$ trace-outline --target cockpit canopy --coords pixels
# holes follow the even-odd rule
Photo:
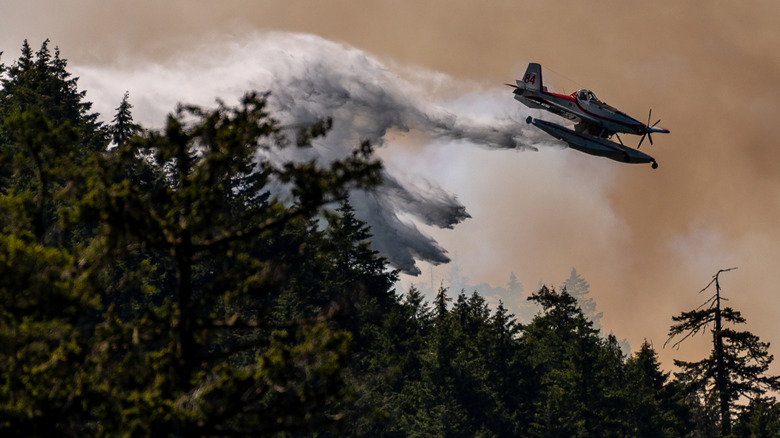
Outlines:
[[[577,91],[576,96],[577,94],[577,99],[581,101],[591,101],[595,103],[600,103],[600,101],[592,92],[592,91],[585,89],[581,89]]]
[[[601,109],[619,113],[619,110],[611,106],[606,103],[601,101],[594,95],[592,91],[585,89],[581,89],[575,92],[576,98],[578,101],[587,103],[590,105],[594,105]]]

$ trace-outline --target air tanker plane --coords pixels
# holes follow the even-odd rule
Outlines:
[[[575,126],[573,130],[558,124],[529,116],[525,122],[534,125],[552,136],[565,142],[573,149],[586,153],[628,163],[651,163],[653,170],[659,166],[654,158],[638,150],[645,138],[653,144],[652,133],[669,133],[669,130],[656,126],[660,120],[651,125],[649,123],[652,112],[648,115],[648,124],[643,123],[600,100],[589,90],[581,89],[569,95],[560,94],[549,92],[543,84],[541,64],[530,63],[523,78],[516,81],[516,85],[506,84],[514,88],[514,98],[530,108],[543,109],[574,122]],[[624,146],[618,133],[642,135],[636,148]],[[610,141],[614,135],[618,142]]]

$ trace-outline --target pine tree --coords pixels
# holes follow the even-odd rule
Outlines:
[[[452,300],[447,294],[447,289],[441,286],[435,298],[432,311],[432,328],[421,359],[421,372],[419,384],[409,389],[409,399],[413,401],[413,407],[404,420],[405,428],[410,436],[445,436],[464,437],[473,435],[467,412],[458,398],[457,386],[458,368],[457,360],[460,334],[456,332],[456,323],[449,309],[449,304]]]
[[[690,421],[691,414],[684,400],[684,393],[676,382],[669,382],[669,374],[662,371],[657,354],[650,344],[645,340],[638,351],[626,361],[626,397],[629,402],[629,414],[632,436],[643,437],[671,437],[686,436],[692,428]]]
[[[112,121],[112,124],[109,129],[113,143],[118,145],[126,141],[139,131],[140,126],[134,123],[132,113],[131,111],[133,107],[129,102],[129,92],[125,92],[119,107],[116,108],[116,113]]]
[[[701,292],[715,285],[715,293],[698,308],[673,317],[674,324],[670,329],[667,343],[677,336],[683,336],[672,345],[677,349],[684,340],[712,326],[713,349],[709,357],[697,362],[690,362],[675,360],[675,365],[683,370],[677,377],[687,383],[690,392],[702,395],[705,406],[713,404],[718,407],[721,435],[726,436],[731,432],[732,414],[742,396],[752,400],[763,396],[768,391],[780,391],[780,376],[765,376],[774,357],[768,353],[769,344],[760,341],[758,337],[747,331],[738,331],[726,326],[747,322],[739,312],[730,307],[724,307],[719,280],[719,275],[737,268],[718,271],[710,282]]]
[[[60,58],[58,49],[52,58],[47,39],[35,54],[25,40],[21,57],[9,67],[0,64],[0,157],[0,185],[6,194],[12,191],[17,198],[25,198],[24,209],[28,217],[31,230],[39,240],[68,244],[72,236],[63,230],[62,221],[67,219],[59,214],[65,197],[78,198],[85,194],[76,192],[79,186],[67,183],[66,178],[76,175],[73,171],[84,167],[89,156],[96,151],[104,150],[107,143],[103,127],[97,120],[97,114],[90,113],[91,103],[84,100],[85,92],[78,90],[77,79],[71,78],[66,69],[66,61]]]
[[[0,68],[0,72],[5,73],[0,81],[0,121],[5,120],[15,113],[20,114],[31,112],[40,114],[56,128],[69,124],[76,132],[79,138],[77,143],[83,158],[85,151],[97,151],[104,150],[107,143],[106,133],[102,124],[97,121],[98,114],[91,112],[92,103],[85,99],[86,91],[78,91],[78,78],[72,78],[67,69],[67,61],[60,57],[60,50],[56,47],[53,58],[46,39],[42,44],[40,49],[34,54],[27,41],[24,41],[21,57],[11,66]],[[0,143],[8,143],[9,134],[0,123]]]
[[[527,379],[537,384],[528,390],[533,396],[533,413],[526,436],[619,436],[625,434],[624,414],[620,410],[625,403],[620,396],[623,381],[622,372],[622,354],[613,336],[603,341],[576,304],[576,299],[565,290],[559,292],[543,287],[529,298],[541,305],[542,311],[525,327],[521,338],[523,353],[528,359],[533,372]]]
[[[89,435],[84,406],[98,398],[92,388],[98,356],[111,354],[100,350],[95,324],[101,312],[101,296],[95,285],[100,272],[82,255],[90,251],[93,224],[74,221],[76,201],[86,196],[83,169],[94,152],[99,149],[103,135],[95,115],[89,113],[90,104],[82,100],[85,93],[77,91],[75,79],[70,79],[57,50],[53,59],[46,41],[35,55],[25,40],[20,58],[10,68],[0,64],[0,242],[0,395],[0,429],[9,436],[63,435],[66,431],[83,430]]]
[[[509,281],[507,287],[507,291],[511,294],[521,296],[524,291],[522,284],[518,280],[514,272],[511,272]]]

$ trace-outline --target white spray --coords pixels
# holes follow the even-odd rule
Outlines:
[[[426,87],[431,86],[430,73],[411,74],[412,80],[403,79],[376,59],[359,50],[307,34],[261,33],[248,36],[239,42],[226,42],[199,48],[163,65],[124,65],[112,68],[79,67],[74,69],[80,77],[80,86],[88,90],[95,109],[108,120],[125,90],[129,89],[135,120],[146,126],[158,126],[179,101],[212,107],[217,98],[229,103],[249,90],[270,91],[269,103],[273,116],[286,126],[301,126],[329,116],[333,119],[333,129],[327,136],[316,140],[312,149],[286,148],[286,159],[315,159],[323,163],[346,156],[360,141],[367,140],[378,146],[388,145],[388,132],[414,131],[431,142],[458,141],[491,148],[533,149],[531,139],[539,136],[518,121],[524,116],[480,112],[479,117],[456,101],[437,101]],[[371,225],[373,246],[406,274],[420,274],[414,260],[423,260],[436,264],[449,262],[446,251],[432,238],[424,234],[415,223],[449,229],[470,216],[455,196],[423,178],[395,175],[385,171],[383,185],[370,192],[352,193],[351,198],[357,216]],[[451,79],[438,75],[437,82],[451,83]]]

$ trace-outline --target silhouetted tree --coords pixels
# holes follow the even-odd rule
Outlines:
[[[511,272],[509,281],[507,285],[507,289],[508,293],[520,296],[524,291],[522,284],[518,280],[514,272]]]
[[[134,123],[132,113],[133,106],[129,103],[129,92],[125,92],[119,107],[116,108],[116,113],[109,128],[111,136],[113,142],[118,145],[126,141],[134,135],[140,130],[140,126]]]
[[[529,298],[541,305],[542,311],[525,327],[521,339],[524,354],[530,362],[532,373],[528,378],[537,383],[537,387],[532,389],[534,409],[529,428],[525,436],[618,436],[625,433],[626,427],[621,410],[625,403],[621,398],[622,372],[622,354],[614,336],[601,340],[591,322],[586,319],[576,303],[576,299],[565,290],[560,292],[543,287]]]
[[[683,337],[672,345],[677,349],[684,340],[711,327],[713,339],[713,350],[709,357],[697,362],[690,362],[675,360],[675,364],[683,370],[678,377],[688,385],[689,391],[702,394],[704,405],[714,404],[718,406],[721,434],[726,437],[731,431],[731,412],[742,396],[752,400],[761,397],[769,390],[780,390],[780,377],[764,375],[773,359],[768,352],[769,344],[760,341],[758,337],[747,331],[737,331],[725,325],[730,324],[743,324],[745,320],[737,310],[721,305],[726,299],[722,297],[719,279],[720,274],[737,268],[719,270],[702,292],[715,285],[715,294],[698,308],[674,317],[675,324],[670,328],[668,342],[679,335]]]
[[[625,368],[626,378],[626,398],[628,402],[627,408],[631,429],[631,436],[644,437],[673,437],[686,436],[692,429],[690,408],[685,402],[685,394],[679,382],[668,382],[669,374],[662,371],[657,358],[657,354],[649,343],[645,341],[634,355],[626,360]]]
[[[596,312],[596,303],[590,296],[589,285],[585,279],[577,273],[576,269],[573,267],[569,278],[562,283],[561,288],[566,290],[570,295],[577,299],[577,302],[583,313],[593,324],[595,328],[600,329],[600,321],[603,315],[602,312]]]
[[[780,404],[772,397],[760,397],[751,400],[747,408],[740,413],[732,430],[732,436],[743,438],[764,437],[775,437],[780,436]]]

